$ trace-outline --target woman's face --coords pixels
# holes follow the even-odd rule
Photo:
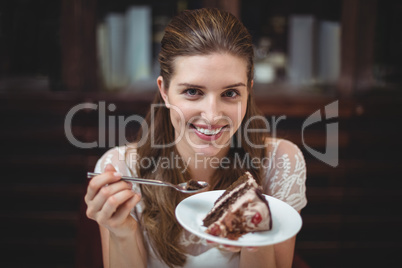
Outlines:
[[[171,122],[175,129],[175,138],[176,146],[180,154],[190,156],[196,154],[208,157],[225,155],[230,145],[230,139],[239,127],[245,115],[248,97],[247,82],[247,65],[245,60],[228,54],[215,54],[200,56],[185,56],[179,57],[175,60],[174,71],[168,88],[164,85],[162,77],[158,77],[159,88],[167,106],[170,110]]]

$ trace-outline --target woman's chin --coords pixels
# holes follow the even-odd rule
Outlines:
[[[199,155],[201,157],[221,157],[225,156],[230,146],[229,142],[230,138],[226,133],[222,133],[225,135],[220,135],[220,137],[214,140],[208,141],[202,139],[194,133],[190,133],[192,134],[184,138],[186,139],[181,141],[185,142],[182,144],[188,144],[184,146],[191,150],[193,154]]]
[[[228,148],[228,146],[221,145],[217,144],[211,143],[209,144],[203,144],[196,146],[193,147],[195,153],[201,156],[206,157],[222,157],[226,152]],[[222,152],[225,151],[225,153]]]

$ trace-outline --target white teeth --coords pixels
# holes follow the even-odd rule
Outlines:
[[[206,135],[215,135],[219,133],[222,129],[222,127],[220,128],[211,130],[202,128],[195,126],[196,130]]]

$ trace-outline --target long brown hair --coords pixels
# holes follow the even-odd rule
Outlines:
[[[252,145],[263,145],[266,137],[263,132],[244,133],[245,125],[248,120],[248,127],[252,129],[261,129],[265,127],[262,120],[249,120],[259,115],[253,99],[251,85],[253,77],[253,62],[254,54],[251,36],[241,22],[230,13],[214,9],[200,9],[198,10],[185,11],[174,17],[165,30],[159,60],[164,83],[168,88],[171,78],[174,74],[174,61],[179,56],[207,55],[214,53],[227,53],[243,59],[247,62],[248,95],[246,114],[238,130],[232,138],[230,149],[227,156],[231,164],[231,168],[217,169],[211,180],[212,189],[225,189],[234,181],[247,170],[251,172],[258,182],[261,183],[262,172],[260,168],[249,163],[253,158],[263,159],[265,155],[264,149]],[[183,229],[177,222],[174,214],[176,205],[185,197],[178,192],[166,187],[142,186],[141,191],[144,208],[142,215],[141,224],[147,233],[151,245],[157,255],[170,267],[183,266],[186,260],[185,251],[179,244],[180,237]],[[175,139],[174,129],[171,123],[169,110],[165,106],[161,96],[158,92],[155,97],[153,109],[148,114],[144,122],[149,127],[140,129],[139,139],[146,137],[144,144],[139,144],[137,149],[138,159],[145,156],[157,159],[181,159],[175,146],[161,146],[157,148],[152,144],[172,144]],[[170,168],[148,165],[136,165],[138,175],[145,178],[163,180],[176,184],[183,182],[192,177],[189,171],[184,169],[184,164],[175,162]],[[241,165],[236,162],[236,158],[246,160]]]

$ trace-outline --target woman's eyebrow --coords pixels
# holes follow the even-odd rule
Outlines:
[[[198,85],[194,84],[186,83],[180,83],[177,85],[182,86],[194,88],[198,88],[205,89],[205,86]],[[243,83],[241,82],[239,83],[238,83],[226,86],[222,89],[226,89],[231,88],[243,86],[245,87],[246,85]]]
[[[246,85],[245,84],[240,82],[240,83],[233,84],[225,87],[223,88],[225,89],[237,87],[244,86],[245,88]]]
[[[205,89],[205,86],[195,85],[197,84],[183,83],[179,83],[178,86],[183,86],[193,88],[198,88]]]

